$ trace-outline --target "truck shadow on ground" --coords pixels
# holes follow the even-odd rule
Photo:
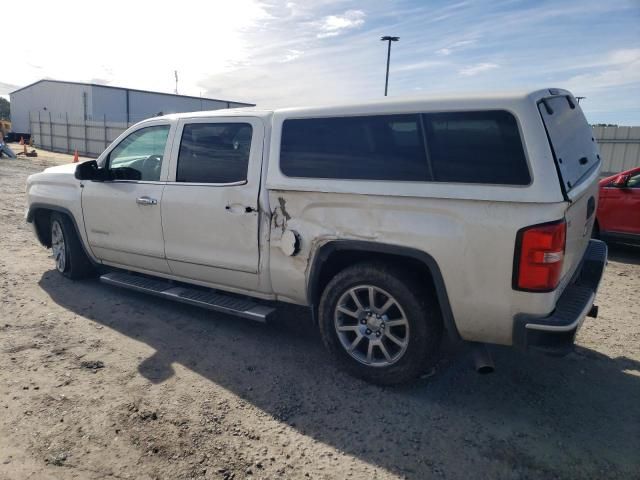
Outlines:
[[[39,283],[58,305],[152,347],[156,353],[140,362],[132,355],[131,362],[141,375],[153,383],[162,383],[174,374],[172,363],[180,364],[228,390],[302,434],[396,474],[415,479],[443,476],[458,478],[472,477],[609,478],[636,476],[640,468],[640,363],[632,359],[609,357],[582,347],[564,360],[532,355],[497,347],[492,349],[497,367],[495,374],[480,376],[473,371],[465,348],[458,348],[442,361],[435,376],[404,387],[382,388],[366,384],[338,371],[327,357],[306,309],[284,307],[270,325],[262,325],[102,285],[98,281],[70,282],[52,271],[45,273]]]

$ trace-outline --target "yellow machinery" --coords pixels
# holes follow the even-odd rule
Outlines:
[[[3,134],[9,133],[7,132],[11,131],[11,122],[7,120],[0,120],[0,132],[1,130]]]

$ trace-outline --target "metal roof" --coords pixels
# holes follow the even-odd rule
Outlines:
[[[50,79],[42,79],[10,92],[10,95],[21,91],[43,82],[49,82],[61,84],[79,85],[104,88],[127,91],[176,97],[200,100],[206,100],[237,104],[247,106],[255,106],[255,104],[230,100],[226,100],[204,97],[199,97],[184,95],[153,91],[106,85],[71,81],[66,81]]]

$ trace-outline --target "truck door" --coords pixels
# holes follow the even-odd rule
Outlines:
[[[602,191],[605,198],[601,224],[601,230],[613,233],[619,233],[636,235],[640,235],[640,170],[632,171],[626,186],[614,186],[611,184],[605,186]]]
[[[171,149],[168,140],[172,125],[166,121],[144,125],[129,134],[108,153],[104,166],[113,172],[114,178],[134,178],[138,179],[117,179],[109,181],[84,181],[82,191],[82,209],[89,246],[96,257],[106,263],[124,267],[167,273],[169,269],[165,256],[160,213],[160,203],[169,167],[167,159]]]
[[[193,280],[252,289],[256,286],[259,263],[259,220],[258,205],[264,133],[264,125],[260,119],[252,117],[185,118],[179,121],[173,150],[170,176],[164,191],[162,202],[162,219],[166,258],[173,273]]]

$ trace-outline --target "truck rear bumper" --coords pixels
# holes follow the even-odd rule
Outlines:
[[[604,242],[591,239],[582,259],[581,265],[572,283],[568,285],[556,303],[556,307],[552,314],[542,318],[525,314],[519,314],[514,319],[513,342],[514,346],[524,349],[534,349],[548,354],[561,356],[570,353],[573,349],[575,336],[585,318],[592,310],[596,293],[601,280],[607,260],[607,247]]]

